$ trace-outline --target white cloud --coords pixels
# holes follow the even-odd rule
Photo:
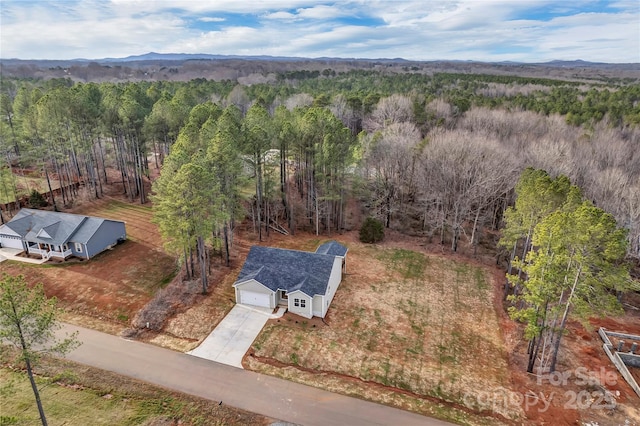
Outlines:
[[[401,57],[418,60],[447,59],[538,61],[556,59],[578,59],[611,62],[640,62],[640,3],[636,0],[619,0],[609,4],[609,12],[578,13],[586,2],[575,0],[525,0],[519,1],[495,0],[415,1],[363,0],[340,1],[284,0],[254,1],[220,0],[213,1],[179,0],[115,0],[39,1],[3,0],[0,12],[0,55],[4,58],[93,58],[126,56],[150,51],[258,55],[369,57]],[[545,11],[559,12],[561,6],[563,16],[540,15]],[[375,22],[374,26],[365,26],[362,22]]]
[[[316,19],[334,19],[338,17],[351,15],[347,10],[343,10],[336,6],[319,5],[313,7],[303,8],[297,9],[297,15],[303,18]]]
[[[264,16],[265,19],[293,21],[298,19],[296,15],[292,13],[283,11],[277,11],[279,12],[269,13],[265,15]]]
[[[224,18],[214,17],[202,17],[197,19],[199,20],[197,21],[206,22],[224,22],[225,20]]]

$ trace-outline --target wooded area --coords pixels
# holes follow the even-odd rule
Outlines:
[[[455,252],[461,243],[475,247],[491,231],[502,227],[504,211],[514,202],[516,182],[527,167],[544,170],[552,177],[563,175],[581,190],[585,198],[612,215],[627,232],[628,256],[640,258],[640,85],[623,80],[580,82],[530,77],[444,73],[397,73],[362,70],[339,72],[329,69],[319,72],[282,72],[260,83],[242,84],[232,80],[215,81],[198,79],[187,82],[74,83],[69,79],[32,80],[2,78],[1,93],[0,151],[3,155],[1,192],[8,200],[19,197],[11,177],[28,171],[59,182],[58,197],[49,182],[49,200],[54,208],[72,205],[77,197],[100,198],[111,169],[118,171],[118,181],[131,200],[147,203],[152,168],[163,169],[153,188],[157,220],[172,252],[190,260],[189,273],[194,273],[194,256],[207,265],[205,244],[228,253],[235,221],[247,215],[252,219],[257,234],[305,229],[317,233],[339,232],[349,226],[343,214],[347,198],[358,197],[364,214],[382,219],[385,226],[447,244]]]
[[[361,224],[347,214],[347,206],[393,230],[440,244],[455,253],[463,244],[467,252],[475,253],[481,244],[496,252],[508,267],[504,291],[512,317],[525,323],[529,357],[527,370],[553,371],[567,321],[618,310],[618,297],[631,286],[627,260],[640,261],[640,85],[631,80],[610,78],[574,81],[512,75],[414,72],[408,66],[398,72],[375,70],[283,70],[265,75],[222,80],[159,81],[80,83],[67,79],[34,80],[3,77],[0,83],[1,118],[0,123],[0,198],[6,200],[0,215],[5,222],[29,194],[20,193],[17,181],[27,175],[47,183],[44,195],[53,209],[73,207],[76,201],[102,198],[104,185],[117,184],[132,203],[153,203],[154,216],[168,252],[180,260],[188,279],[198,279],[205,294],[216,254],[228,265],[237,224],[248,219],[259,242],[270,232],[293,234],[302,231],[325,235],[351,230]]]

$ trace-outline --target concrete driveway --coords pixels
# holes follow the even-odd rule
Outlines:
[[[242,359],[265,324],[268,319],[281,317],[284,313],[284,309],[280,307],[277,313],[273,314],[271,309],[236,304],[227,315],[212,332],[198,347],[187,353],[191,355],[236,367],[242,368]]]

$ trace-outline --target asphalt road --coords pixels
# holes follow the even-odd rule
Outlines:
[[[311,387],[217,363],[201,358],[71,325],[64,325],[59,334],[77,331],[82,345],[67,356],[70,360],[138,379],[162,387],[208,399],[284,421],[309,426],[350,425],[402,425],[443,426],[451,424],[394,408],[321,390]]]

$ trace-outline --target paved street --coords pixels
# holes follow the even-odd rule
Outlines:
[[[66,357],[70,360],[138,379],[159,386],[215,401],[284,421],[310,426],[351,425],[403,425],[444,426],[448,423],[389,407],[325,391],[311,387],[240,369],[151,345],[129,340],[92,330],[65,324],[60,333],[79,331],[79,340],[84,343]]]

